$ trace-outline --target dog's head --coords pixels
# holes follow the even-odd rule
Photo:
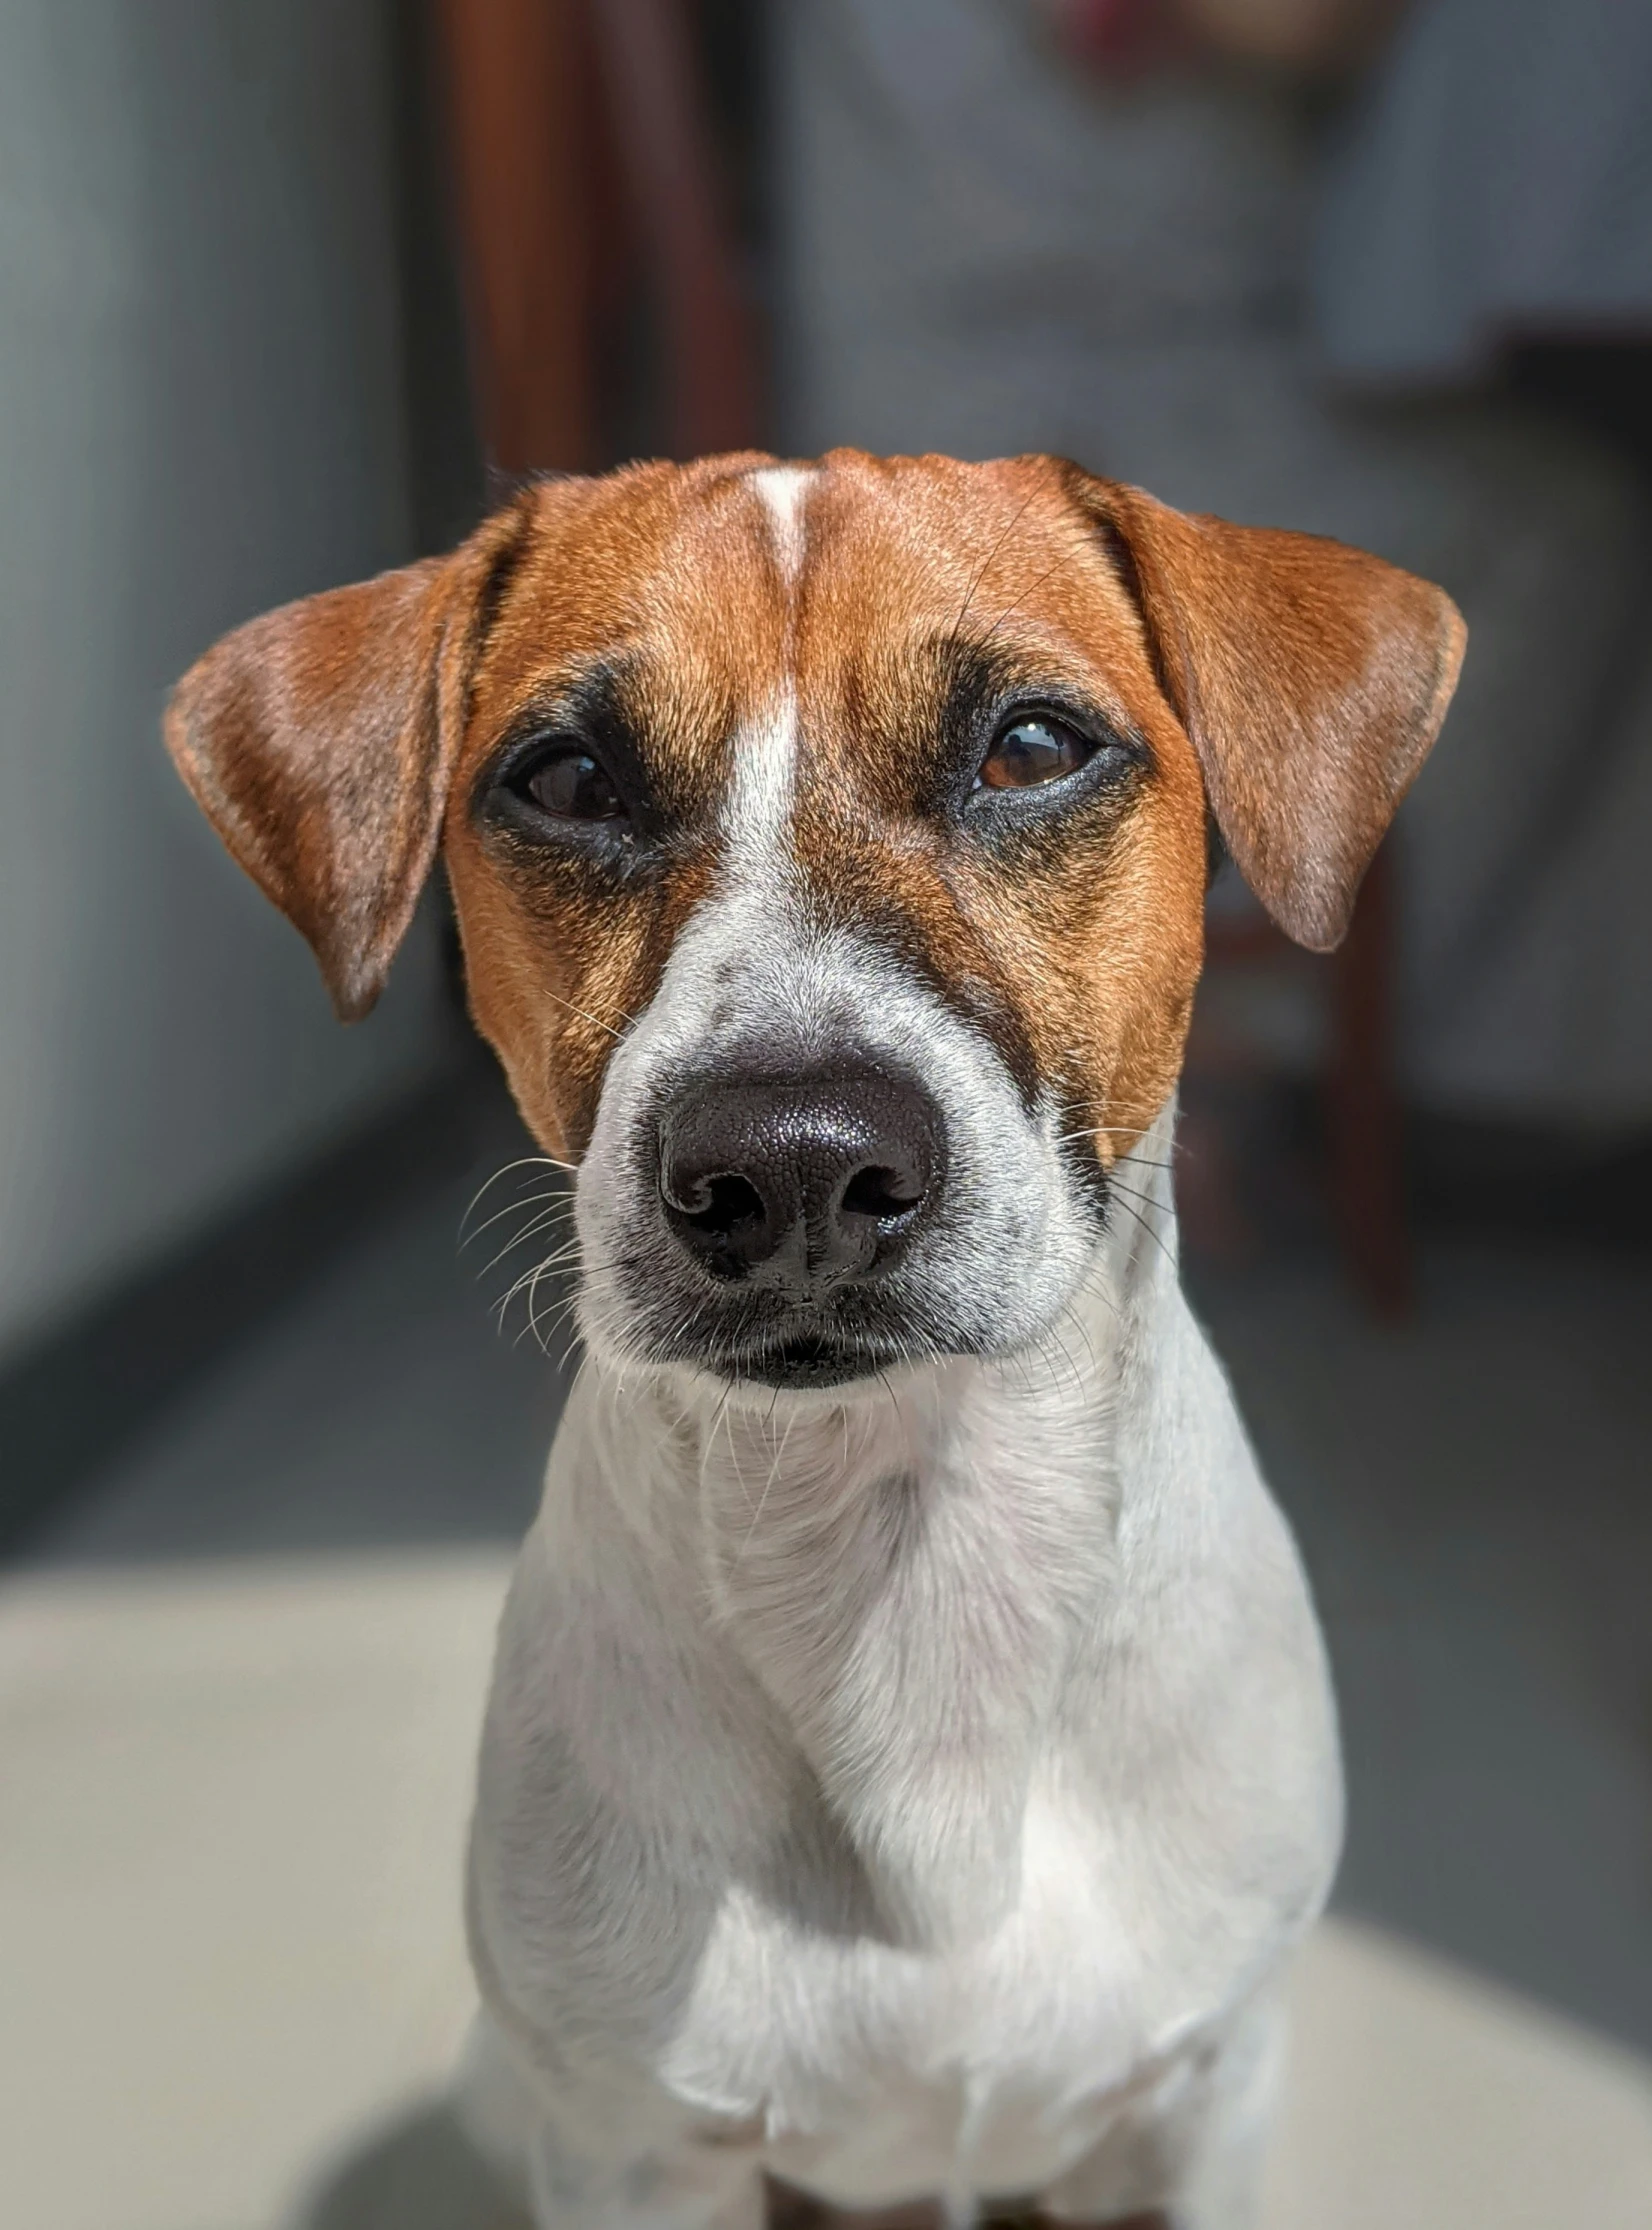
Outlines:
[[[837,453],[808,468],[747,456],[535,484],[452,555],[284,608],[229,635],[181,683],[167,719],[172,754],[233,853],[310,940],[344,1017],[371,1006],[439,848],[452,882],[474,1012],[544,1149],[577,1162],[586,1336],[607,1353],[777,1386],[831,1385],[915,1356],[1014,1351],[1052,1322],[1082,1277],[1108,1209],[1109,1174],[1173,1093],[1200,959],[1209,816],[1274,918],[1315,949],[1340,938],[1363,870],[1440,725],[1463,648],[1461,620],[1440,591],[1339,544],[1190,517],[1048,457],[982,464]]]

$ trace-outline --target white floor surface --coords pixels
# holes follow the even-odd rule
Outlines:
[[[314,2196],[375,2131],[439,2084],[466,2022],[469,1992],[459,1924],[460,1851],[475,1730],[507,1558],[479,1546],[15,1573],[0,1595],[0,2220],[21,2230],[284,2230],[309,2218]],[[1266,2230],[1644,2230],[1652,2220],[1652,2069],[1629,2052],[1406,1944],[1334,1921],[1300,1962],[1292,2081],[1275,2156]]]

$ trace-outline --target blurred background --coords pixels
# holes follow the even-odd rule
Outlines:
[[[1227,876],[1216,884],[1178,1153],[1189,1276],[1316,1580],[1346,1717],[1353,1816],[1334,1922],[1308,1956],[1267,2230],[1642,2228],[1652,2215],[1652,9],[1647,0],[89,0],[0,0],[0,2006],[0,2212],[35,2230],[490,2230],[504,2222],[430,2105],[465,2024],[458,1857],[492,1618],[572,1367],[534,1267],[542,1172],[467,1024],[439,889],[368,1023],[337,1029],[306,950],[232,866],[166,766],[156,728],[166,686],[221,630],[270,605],[448,545],[513,473],[739,446],[1063,453],[1186,507],[1341,536],[1444,583],[1471,623],[1459,702],[1331,961],[1293,954]]]

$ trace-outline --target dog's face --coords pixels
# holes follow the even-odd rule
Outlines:
[[[1461,622],[1440,592],[1337,545],[1196,521],[1044,457],[982,465],[837,453],[811,468],[740,457],[535,485],[451,558],[290,608],[229,637],[182,684],[168,724],[174,755],[238,856],[311,937],[343,1012],[370,1005],[440,840],[457,905],[473,1008],[545,1150],[576,1162],[586,1336],[610,1356],[787,1388],[839,1384],[919,1356],[1014,1351],[1054,1321],[1082,1278],[1109,1207],[1109,1174],[1172,1094],[1200,960],[1208,810],[1269,908],[1305,943],[1336,941],[1363,867],[1442,718],[1461,651]]]

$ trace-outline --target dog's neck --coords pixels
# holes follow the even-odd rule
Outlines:
[[[675,1598],[741,1660],[781,1715],[866,1867],[891,1925],[904,1941],[946,1941],[990,1927],[1016,1891],[1027,1799],[1073,1651],[1110,1587],[1119,1514],[1121,1404],[1140,1409],[1157,1312],[1177,1297],[1168,1114],[1119,1170],[1114,1209],[1083,1288],[1040,1347],[1009,1360],[960,1359],[900,1373],[854,1400],[699,1397],[628,1384],[599,1365],[589,1395],[606,1484],[647,1537],[649,1557],[680,1563]]]

